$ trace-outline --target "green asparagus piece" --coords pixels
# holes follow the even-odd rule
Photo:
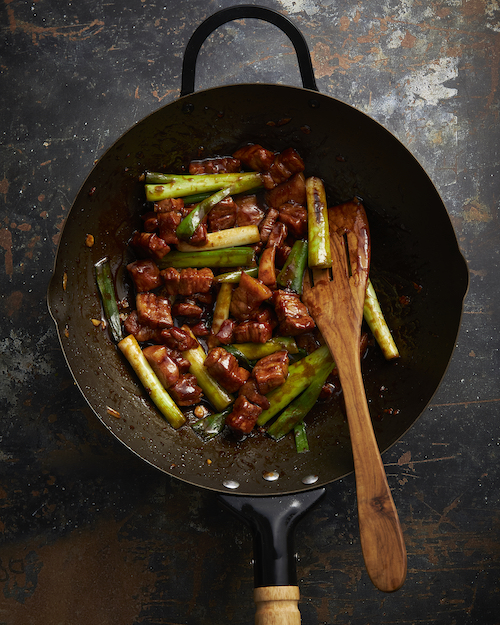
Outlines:
[[[299,352],[294,337],[272,337],[266,344],[256,343],[239,343],[234,346],[251,361],[260,359],[273,353],[285,349],[291,354]]]
[[[230,283],[234,284],[239,283],[241,276],[242,271],[240,270],[229,272],[215,276],[215,280],[220,283]],[[255,268],[246,269],[243,271],[249,275],[249,276],[257,278],[258,276],[258,267],[253,267]]]
[[[269,428],[267,432],[274,439],[279,440],[294,428],[298,423],[302,422],[307,414],[314,406],[327,379],[335,365],[331,361],[325,365],[321,366],[315,373],[303,393],[290,403],[276,420]]]
[[[313,379],[318,368],[325,366],[329,364],[333,369],[333,360],[327,346],[325,344],[301,360],[289,366],[289,372],[286,381],[279,387],[270,392],[267,396],[270,403],[270,407],[264,410],[260,415],[257,421],[258,426],[264,425],[276,415],[307,388]]]
[[[306,429],[305,425],[303,421],[299,422],[294,428],[294,437],[296,445],[296,449],[298,453],[303,453],[309,451],[309,445],[307,437]]]
[[[195,175],[191,174],[184,175],[147,173],[145,188],[147,201],[157,202],[163,199],[183,197],[199,193],[212,192],[229,187],[239,182],[245,183],[250,186],[245,189],[262,186],[260,174],[255,172],[245,172],[247,173],[202,174]]]
[[[210,440],[222,432],[225,424],[226,416],[232,411],[228,409],[214,414],[210,414],[198,420],[192,425],[192,429],[206,440]]]
[[[118,309],[114,283],[108,258],[103,258],[95,264],[95,268],[96,278],[100,293],[106,318],[111,332],[112,337],[116,342],[120,341],[123,337],[120,317]]]
[[[399,357],[399,352],[382,312],[377,296],[370,279],[368,279],[367,287],[365,297],[363,310],[364,318],[368,325],[382,351],[386,359],[391,360]]]
[[[158,262],[158,266],[162,269],[166,267],[184,268],[193,267],[235,267],[251,265],[254,261],[255,251],[249,247],[232,247],[218,250],[204,250],[193,252],[188,252],[172,251],[167,254]]]
[[[185,423],[186,419],[184,415],[171,397],[161,384],[144,355],[137,341],[133,335],[128,335],[119,342],[118,346],[129,362],[152,400],[170,424],[176,429],[180,427]]]
[[[308,257],[308,264],[310,268],[330,268],[332,264],[326,195],[323,183],[321,179],[316,177],[311,177],[306,180],[306,195],[308,215],[308,238],[309,242]]]
[[[285,263],[277,278],[277,283],[279,287],[291,289],[300,295],[302,293],[303,275],[307,265],[308,253],[308,241],[296,240],[294,243]]]

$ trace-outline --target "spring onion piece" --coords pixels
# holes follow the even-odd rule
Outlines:
[[[304,358],[289,366],[289,372],[286,381],[279,387],[270,392],[267,397],[271,405],[261,413],[257,421],[258,426],[264,425],[276,415],[306,389],[311,383],[318,369],[330,364],[333,369],[333,360],[327,346],[323,345],[313,352]]]
[[[284,265],[277,278],[277,283],[279,287],[286,288],[294,291],[299,294],[302,294],[303,275],[307,265],[308,255],[308,241],[296,240],[293,245]]]
[[[214,414],[210,414],[198,420],[192,425],[192,429],[206,440],[210,440],[222,432],[225,424],[226,416],[232,411],[228,409]]]
[[[207,192],[205,193],[199,193],[187,196],[184,197],[184,205],[196,204],[209,197],[213,194],[211,192]]]
[[[230,186],[224,187],[195,206],[183,219],[177,228],[176,233],[179,238],[183,240],[189,240],[194,234],[196,230],[206,216],[207,216],[211,209],[228,196],[242,193],[261,186],[261,179],[256,173],[253,178],[247,178],[236,182]]]
[[[167,254],[158,262],[158,266],[162,269],[166,267],[185,268],[194,267],[229,267],[250,266],[254,261],[255,251],[250,247],[232,247],[218,250],[208,250],[193,252],[188,252],[172,251]]]
[[[305,425],[303,421],[299,422],[294,428],[294,436],[296,447],[297,453],[303,453],[309,451],[309,445],[307,437],[306,429]]]
[[[328,268],[332,266],[332,262],[330,246],[330,239],[326,195],[322,179],[315,177],[306,178],[306,196],[308,216],[308,239],[309,243],[308,258],[308,265],[312,268]]]
[[[246,246],[251,245],[260,241],[260,233],[257,225],[248,225],[211,232],[207,234],[206,242],[201,246],[193,246],[185,242],[181,241],[177,244],[177,250],[184,252],[194,252],[212,249],[219,249],[236,246]]]
[[[176,429],[180,427],[186,422],[186,418],[177,405],[164,388],[159,381],[144,355],[137,341],[133,335],[128,335],[119,342],[118,346],[129,362],[152,400],[169,423]]]
[[[225,283],[225,282],[234,284],[239,283],[241,276],[242,271],[240,270],[229,272],[215,276],[215,280],[220,283]],[[253,267],[255,268],[245,269],[244,272],[250,276],[256,278],[258,277],[258,267]]]
[[[96,278],[102,301],[105,314],[111,333],[113,340],[116,342],[120,341],[123,337],[120,317],[118,309],[114,283],[108,258],[103,258],[95,264],[95,268]]]
[[[319,397],[322,388],[335,365],[331,361],[317,369],[304,392],[289,404],[267,431],[272,438],[279,440],[294,428],[297,424],[301,423],[309,411],[313,408]]]
[[[231,344],[233,345],[224,345],[224,349],[238,360],[238,364],[243,367],[251,371],[255,365],[256,360],[252,360],[247,357],[243,352],[239,350],[237,345]]]
[[[216,300],[213,313],[212,324],[212,334],[216,335],[225,320],[229,318],[229,314],[231,302],[233,286],[230,282],[225,282],[221,284]]]
[[[206,354],[202,346],[199,343],[197,347],[186,350],[182,352],[183,356],[190,362],[190,367],[189,371],[197,378],[197,383],[202,389],[206,397],[219,412],[228,407],[233,401],[233,397],[212,377],[204,366],[204,362],[206,358]],[[193,338],[195,338],[188,326],[183,326],[183,329],[188,331]]]
[[[264,344],[260,343],[239,343],[234,346],[249,360],[257,360],[273,353],[284,349],[293,354],[298,352],[298,348],[294,338],[292,337],[273,337]]]
[[[400,354],[382,312],[377,296],[370,279],[368,279],[363,312],[364,318],[368,325],[382,351],[384,356],[388,360],[398,358]]]
[[[183,175],[150,173],[146,174],[146,180],[145,189],[147,201],[157,202],[163,199],[183,197],[199,193],[212,192],[229,187],[241,182],[248,187],[243,190],[260,187],[262,183],[260,174],[256,172],[247,172],[245,173],[203,174],[191,174]],[[235,194],[243,191],[234,191]]]

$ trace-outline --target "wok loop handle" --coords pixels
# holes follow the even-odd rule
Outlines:
[[[311,58],[307,43],[303,35],[291,21],[280,13],[266,7],[251,5],[239,5],[220,10],[208,18],[197,27],[187,44],[184,55],[182,68],[181,97],[193,93],[195,88],[195,71],[198,54],[203,44],[210,34],[220,26],[230,21],[247,18],[254,18],[269,22],[280,28],[290,39],[294,47],[297,56],[303,87],[311,90],[318,91],[315,79]]]

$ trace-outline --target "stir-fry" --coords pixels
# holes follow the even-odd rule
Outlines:
[[[145,173],[145,193],[151,209],[142,216],[142,226],[129,240],[136,259],[126,267],[135,292],[132,307],[117,302],[106,258],[96,265],[97,278],[111,333],[157,407],[175,429],[188,424],[200,435],[209,439],[225,430],[246,436],[256,427],[266,427],[269,435],[277,440],[294,430],[299,451],[308,449],[303,419],[323,394],[336,366],[301,296],[304,272],[310,268],[331,266],[327,200],[323,182],[315,176],[305,178],[305,163],[293,147],[277,153],[252,143],[237,150],[234,155],[191,161],[188,174]],[[367,326],[387,359],[398,358],[398,352],[383,316],[373,286],[369,280],[364,313]],[[369,338],[365,335],[361,341],[363,351]]]

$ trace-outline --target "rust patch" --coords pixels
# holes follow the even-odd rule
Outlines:
[[[6,197],[10,186],[8,180],[4,177],[0,182],[0,192],[4,197],[4,201],[6,201]]]
[[[12,317],[15,313],[19,312],[23,299],[23,293],[20,291],[14,291],[6,298],[5,311],[8,317]]]
[[[413,48],[417,40],[417,38],[413,35],[407,31],[406,31],[405,35],[402,41],[401,42],[401,47],[410,49]]]
[[[16,22],[13,10],[8,8],[9,20],[9,24],[11,32],[18,30],[30,35],[34,45],[39,45],[39,41],[44,38],[50,37],[55,38],[66,38],[72,41],[85,40],[101,32],[104,27],[104,21],[96,19],[86,24],[79,25],[76,27],[63,26],[55,27],[43,27],[20,21]]]
[[[12,278],[13,272],[13,266],[12,243],[12,234],[9,229],[5,228],[0,231],[0,245],[5,251],[5,271],[8,276]]]
[[[481,203],[477,201],[471,201],[470,203],[464,206],[463,210],[464,218],[466,222],[479,222],[486,223],[491,221],[492,217],[488,207]]]

